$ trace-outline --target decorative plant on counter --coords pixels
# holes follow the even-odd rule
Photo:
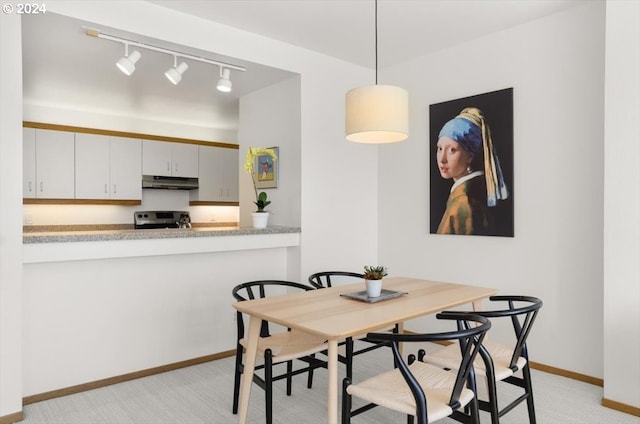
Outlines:
[[[383,277],[388,275],[387,270],[384,266],[364,266],[364,280],[379,280],[383,279]]]
[[[259,148],[249,147],[246,158],[245,165],[244,164],[245,171],[251,175],[253,185],[256,199],[253,203],[257,206],[257,212],[266,212],[264,209],[272,202],[267,199],[267,192],[262,192],[258,193],[256,183],[256,174],[254,171],[253,167],[256,157],[268,155],[275,161],[278,159],[273,149],[267,148]]]

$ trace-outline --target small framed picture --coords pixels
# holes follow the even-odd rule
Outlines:
[[[278,169],[280,160],[279,149],[278,147],[268,147],[273,150],[277,158],[274,162],[273,158],[269,155],[264,155],[256,156],[254,164],[256,188],[260,189],[271,188],[277,188],[278,182]]]

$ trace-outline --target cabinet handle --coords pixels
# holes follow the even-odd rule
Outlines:
[[[177,174],[178,170],[178,164],[176,161],[175,166],[175,171]]]
[[[41,180],[40,185],[40,192],[43,192],[43,183]]]
[[[107,184],[104,184],[104,192],[105,194],[108,193],[108,188]]]
[[[116,194],[117,192],[117,186],[115,183],[113,186],[113,193]]]
[[[169,171],[171,171],[171,164],[168,160],[167,163],[167,171],[171,172]]]
[[[33,191],[32,186],[32,181],[29,181],[28,184],[28,191],[31,192]]]

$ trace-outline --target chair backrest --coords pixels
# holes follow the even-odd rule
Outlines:
[[[490,296],[490,302],[507,302],[508,309],[473,312],[488,318],[510,317],[516,338],[516,342],[509,367],[514,371],[518,370],[516,364],[519,357],[523,357],[528,360],[528,355],[526,342],[537,315],[543,304],[542,300],[538,298],[529,296],[504,295]]]
[[[391,341],[396,364],[411,390],[416,402],[416,415],[418,423],[427,423],[427,399],[420,385],[411,372],[408,365],[403,359],[398,346],[400,342],[425,342],[458,341],[461,353],[461,361],[459,366],[449,402],[450,407],[455,411],[461,407],[460,396],[463,389],[468,382],[475,387],[475,375],[473,369],[473,363],[487,331],[491,328],[491,322],[486,318],[475,313],[456,311],[444,311],[436,315],[436,319],[447,320],[456,320],[457,330],[453,331],[437,333],[417,334],[381,333],[368,333],[367,338],[380,341]]]
[[[314,287],[319,289],[321,288],[332,287],[332,277],[339,277],[334,280],[335,281],[341,277],[345,277],[362,280],[364,277],[364,275],[359,273],[343,271],[325,271],[312,274],[308,277],[308,282]]]
[[[239,284],[232,289],[232,295],[238,301],[245,301],[277,295],[282,295],[290,291],[295,290],[307,291],[314,290],[314,288],[300,283],[281,280],[257,280]],[[244,337],[244,324],[242,312],[237,311],[237,320],[238,341]],[[268,322],[262,320],[260,337],[268,337],[270,334]]]

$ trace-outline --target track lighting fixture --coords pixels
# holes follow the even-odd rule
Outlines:
[[[220,78],[217,83],[217,90],[223,92],[230,92],[232,89],[232,84],[230,80],[230,69],[228,68],[220,67]]]
[[[178,66],[177,61],[177,56],[174,56],[174,66],[167,71],[165,75],[175,86],[180,82],[182,78],[182,74],[187,70],[189,66],[185,62],[181,62]]]
[[[135,63],[141,58],[141,54],[136,50],[133,50],[129,55],[129,44],[125,42],[125,56],[117,61],[116,66],[125,74],[129,76],[135,71]]]
[[[86,28],[86,35],[117,42],[124,44],[125,48],[125,57],[121,58],[117,63],[118,68],[127,75],[131,75],[135,70],[135,63],[141,58],[141,54],[136,50],[132,51],[129,55],[129,47],[134,46],[145,49],[172,55],[174,58],[174,66],[164,74],[172,83],[177,85],[181,80],[183,75],[190,66],[183,61],[178,64],[178,57],[189,60],[214,65],[220,67],[220,79],[217,84],[217,90],[224,92],[231,92],[232,84],[229,78],[231,69],[243,72],[247,70],[244,67],[217,61],[152,45],[102,33],[96,30]]]

